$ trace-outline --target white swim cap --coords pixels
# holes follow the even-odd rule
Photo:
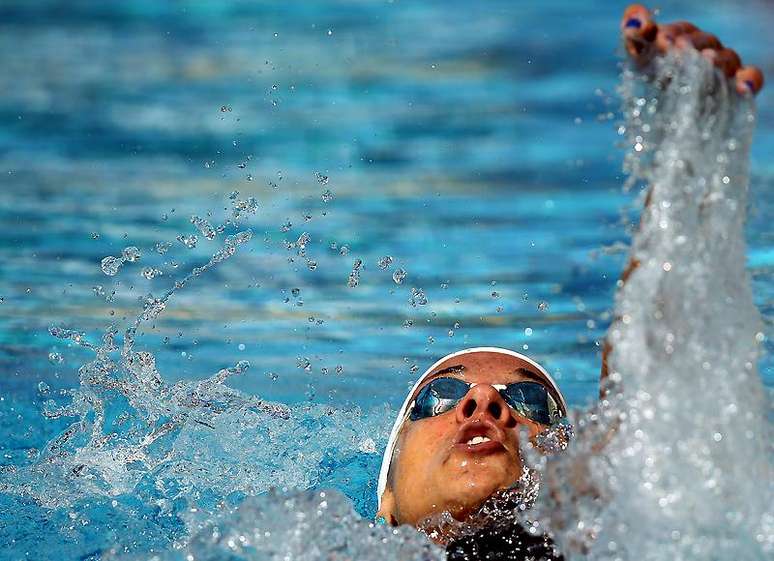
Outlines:
[[[382,496],[386,487],[388,477],[393,454],[399,433],[407,417],[407,410],[417,389],[427,377],[435,371],[437,367],[452,358],[475,353],[494,353],[517,358],[531,365],[558,398],[562,412],[566,414],[567,406],[564,398],[556,383],[546,370],[538,363],[524,355],[508,349],[493,347],[474,347],[455,352],[447,355],[437,361],[432,365],[421,375],[412,388],[399,411],[391,431],[383,457],[377,487],[377,498],[378,506],[381,507]]]

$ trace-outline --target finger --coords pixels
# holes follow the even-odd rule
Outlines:
[[[746,66],[739,69],[736,73],[736,89],[741,94],[756,94],[760,91],[764,84],[764,76],[760,69],[754,66]]]
[[[656,37],[658,31],[658,27],[653,20],[649,10],[640,4],[632,4],[625,11],[620,24],[627,51],[632,57],[640,59],[648,55],[651,46]]]
[[[741,60],[737,53],[731,49],[726,48],[715,51],[714,61],[714,65],[718,68],[729,78],[733,78],[741,66]]]
[[[658,33],[656,39],[656,45],[659,51],[663,54],[673,47],[676,39],[683,35],[698,31],[698,28],[689,22],[682,21],[658,26]]]
[[[714,35],[698,30],[692,32],[683,34],[675,39],[675,45],[679,48],[684,48],[691,47],[701,51],[707,49],[722,50],[723,46],[719,39]]]

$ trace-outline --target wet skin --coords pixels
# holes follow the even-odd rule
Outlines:
[[[740,56],[733,50],[725,47],[716,36],[701,30],[689,22],[676,22],[665,24],[657,24],[653,19],[651,12],[642,5],[634,4],[627,8],[621,21],[621,28],[627,52],[636,62],[645,65],[654,57],[673,49],[695,49],[708,59],[730,79],[734,81],[737,92],[742,95],[757,94],[764,85],[763,73],[757,67],[743,65]]]
[[[430,514],[446,511],[461,520],[496,491],[513,485],[523,473],[519,447],[520,429],[524,427],[531,439],[542,430],[542,426],[516,413],[490,384],[505,384],[522,381],[538,381],[521,369],[535,371],[529,364],[515,357],[483,352],[454,358],[438,366],[434,374],[427,378],[422,387],[438,376],[455,377],[470,383],[477,383],[453,409],[437,416],[413,421],[407,420],[400,434],[392,466],[390,480],[382,500],[382,507],[379,514],[393,524],[418,524]],[[468,444],[476,435],[490,438],[488,442]],[[464,366],[463,371],[439,373],[453,366]]]

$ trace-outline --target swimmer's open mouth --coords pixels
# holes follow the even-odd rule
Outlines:
[[[476,453],[490,453],[504,450],[505,448],[502,442],[504,437],[500,430],[493,424],[487,421],[479,421],[472,423],[468,423],[462,426],[455,440],[454,448],[463,452]]]

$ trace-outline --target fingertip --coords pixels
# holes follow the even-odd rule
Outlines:
[[[621,21],[621,30],[627,39],[643,40],[650,42],[655,39],[657,31],[657,27],[649,10],[640,4],[633,4],[627,8]]]
[[[658,30],[657,25],[653,22],[650,11],[641,4],[631,4],[625,11],[620,25],[625,42],[625,46],[628,53],[631,57],[641,62],[645,61],[650,57],[651,51],[651,44],[656,38]]]
[[[623,17],[621,21],[621,30],[633,29],[638,30],[643,28],[647,22],[651,21],[651,15],[649,10],[644,6],[640,4],[631,4],[625,9]]]
[[[746,66],[739,69],[736,73],[736,89],[741,95],[750,94],[755,95],[761,90],[764,84],[764,76],[761,70],[754,66]]]

